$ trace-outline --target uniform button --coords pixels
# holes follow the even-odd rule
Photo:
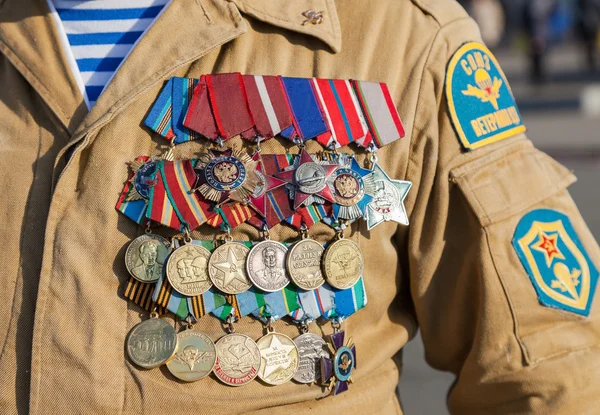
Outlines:
[[[324,19],[324,11],[321,11],[317,12],[313,10],[308,10],[302,13],[302,14],[306,19],[302,24],[303,26],[309,24],[317,25],[322,23]]]

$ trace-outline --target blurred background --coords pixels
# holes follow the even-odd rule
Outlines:
[[[498,59],[509,80],[528,130],[528,136],[538,148],[549,154],[575,172],[579,181],[570,187],[570,191],[593,234],[600,242],[600,84],[600,0],[464,0],[460,2],[480,25],[483,37]],[[454,376],[431,369],[425,362],[422,342],[419,335],[404,348],[404,371],[399,387],[400,397],[406,414],[448,414],[445,402],[447,393]]]

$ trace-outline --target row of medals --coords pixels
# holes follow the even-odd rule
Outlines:
[[[213,285],[226,294],[238,294],[247,290],[253,285],[266,292],[279,291],[289,284],[290,279],[303,290],[315,290],[326,281],[337,289],[349,289],[361,278],[363,265],[362,254],[356,242],[343,238],[341,233],[326,249],[304,232],[302,238],[289,249],[282,243],[266,239],[249,248],[244,244],[227,240],[212,252],[188,239],[185,243],[170,254],[171,244],[163,237],[153,234],[141,235],[130,244],[126,253],[126,266],[133,277],[147,283],[158,281],[159,274],[150,272],[137,273],[134,265],[140,263],[140,256],[150,252],[157,270],[166,259],[166,276],[174,289],[187,296],[197,296],[209,290]],[[256,342],[246,335],[235,333],[227,334],[215,343],[206,335],[196,330],[185,330],[177,335],[171,323],[155,317],[141,323],[132,329],[127,339],[127,352],[133,362],[142,368],[153,368],[164,364],[176,378],[186,381],[195,381],[214,373],[216,377],[227,385],[242,386],[258,377],[267,384],[280,385],[293,379],[301,383],[312,383],[320,378],[320,358],[330,356],[326,342],[320,337],[305,330],[293,340],[268,326],[268,333]]]

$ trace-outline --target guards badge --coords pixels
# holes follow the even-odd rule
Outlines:
[[[524,216],[517,226],[512,243],[537,292],[540,303],[546,306],[561,309],[585,316],[589,315],[598,279],[598,271],[590,259],[579,239],[568,217],[554,210],[541,209],[532,211]]]
[[[468,150],[472,150],[497,141],[505,139],[526,131],[525,127],[506,78],[493,54],[483,44],[472,42],[463,45],[453,56],[448,67],[446,79],[446,94],[450,115],[455,129],[464,148]]]

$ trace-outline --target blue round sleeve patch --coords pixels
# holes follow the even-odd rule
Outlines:
[[[539,209],[528,213],[520,221],[516,229],[512,243],[515,250],[534,286],[541,304],[546,306],[568,311],[585,316],[589,315],[595,292],[598,279],[598,271],[590,259],[578,237],[568,217],[556,211],[547,209]]]
[[[526,131],[525,127],[506,78],[496,59],[488,48],[479,43],[471,42],[463,45],[454,55],[449,64],[446,77],[446,94],[450,115],[455,129],[464,148],[470,150],[504,139]]]

